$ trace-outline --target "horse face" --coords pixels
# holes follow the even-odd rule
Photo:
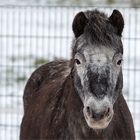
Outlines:
[[[107,127],[113,116],[113,105],[115,102],[119,94],[119,92],[122,88],[122,72],[121,68],[122,64],[122,55],[121,53],[117,53],[114,51],[104,47],[103,46],[99,48],[99,47],[92,49],[84,46],[84,47],[83,51],[79,51],[75,54],[74,61],[74,83],[76,90],[82,101],[84,105],[83,113],[88,124],[91,128],[98,129],[102,129]]]
[[[121,92],[123,84],[122,73],[122,59],[123,51],[120,37],[118,33],[118,32],[113,33],[109,32],[103,34],[105,35],[99,33],[98,29],[95,29],[95,30],[99,36],[92,37],[95,36],[91,34],[92,29],[92,25],[89,20],[88,25],[84,31],[82,31],[82,34],[78,36],[75,32],[76,40],[75,39],[73,58],[73,69],[74,85],[77,92],[82,102],[84,107],[83,109],[83,113],[86,121],[89,127],[95,129],[103,129],[107,127],[112,119],[114,113],[113,110],[113,106],[118,97]],[[109,31],[111,27],[106,26],[111,24],[106,20],[103,22],[107,22],[105,28],[108,27]],[[98,28],[96,25],[94,28]],[[101,29],[104,31],[106,29]],[[100,18],[97,20],[100,20],[101,16]],[[104,42],[102,42],[103,40],[104,38]],[[114,29],[112,32],[115,31]]]

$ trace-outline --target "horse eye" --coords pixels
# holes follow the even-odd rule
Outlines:
[[[78,65],[82,63],[77,59],[75,59],[75,63]]]
[[[117,65],[119,65],[119,67],[122,63],[122,60],[118,60],[120,61],[117,61]]]

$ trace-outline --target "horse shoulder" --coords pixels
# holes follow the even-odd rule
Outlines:
[[[27,82],[26,86],[25,87],[23,98],[24,106],[24,111],[25,113],[28,108],[28,107],[32,101],[35,96],[42,86],[50,81],[54,82],[55,81],[59,78],[61,77],[64,78],[68,75],[70,70],[69,65],[69,61],[63,60],[57,60],[59,61],[54,61],[43,65],[38,68],[33,72],[31,76]]]

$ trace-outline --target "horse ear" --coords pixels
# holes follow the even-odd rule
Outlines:
[[[88,21],[88,20],[83,12],[79,12],[75,17],[73,21],[72,27],[74,34],[76,38],[80,36],[82,33],[83,35],[84,29],[85,27]]]
[[[124,26],[124,20],[122,15],[119,11],[115,9],[114,11],[113,9],[113,12],[111,16],[110,15],[109,20],[113,26],[117,29],[117,35],[121,36],[122,34],[122,33]]]

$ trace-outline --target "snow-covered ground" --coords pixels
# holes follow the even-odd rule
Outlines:
[[[24,87],[27,79],[35,68],[35,61],[41,58],[49,61],[55,58],[70,58],[71,51],[70,50],[71,46],[72,34],[71,26],[74,15],[80,10],[91,9],[96,7],[63,7],[27,6],[29,7],[23,6],[10,6],[8,7],[0,6],[0,108],[0,140],[14,140],[19,139],[19,129],[23,113],[22,98]],[[123,35],[124,53],[124,94],[134,119],[137,140],[140,140],[140,93],[139,95],[140,87],[140,23],[140,9],[126,8],[119,8],[123,15],[125,20],[125,27]],[[113,9],[113,8],[96,8],[106,12],[109,16]]]

